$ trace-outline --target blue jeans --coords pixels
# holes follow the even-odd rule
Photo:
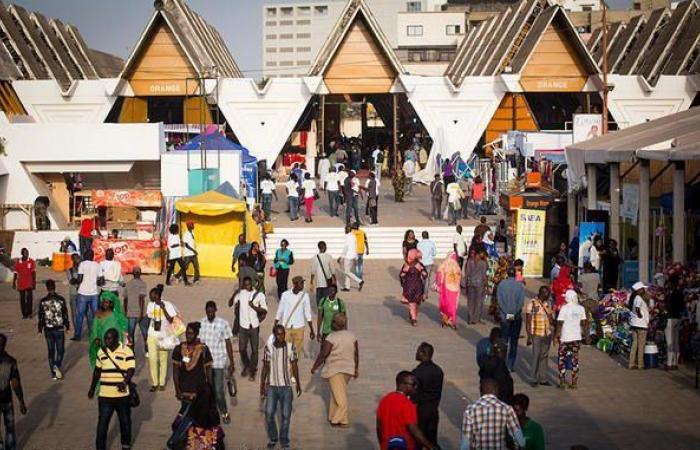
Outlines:
[[[357,196],[353,195],[347,203],[345,207],[346,219],[346,225],[350,225],[351,212],[354,211],[355,222],[360,223],[359,217],[358,204]]]
[[[474,201],[475,205],[475,217],[482,215],[483,210],[482,203],[483,205],[483,201]]]
[[[359,254],[356,260],[355,273],[358,277],[359,278],[363,278],[363,254]]]
[[[522,318],[518,317],[517,319],[510,321],[501,318],[501,327],[502,337],[506,342],[508,346],[507,365],[510,371],[514,371],[513,370],[517,356],[518,345],[518,341],[522,326]]]
[[[4,448],[4,450],[16,450],[16,439],[14,417],[13,401],[0,403],[0,413],[3,417],[4,427],[5,433],[4,446],[3,448],[2,436],[0,436],[0,449]]]
[[[136,329],[137,323],[141,333],[144,344],[145,352],[148,353],[147,344],[147,338],[150,321],[149,317],[144,317],[140,320],[136,317],[128,317],[128,333],[135,348],[135,341]]]
[[[212,370],[214,389],[214,394],[218,411],[222,414],[227,414],[227,405],[225,387],[224,389],[225,381],[225,373],[226,369],[220,369],[214,368]]]
[[[288,196],[288,203],[290,215],[290,220],[294,220],[298,219],[298,215],[299,201],[298,197],[290,196]]]
[[[87,325],[89,331],[91,328],[92,322],[98,306],[98,295],[86,295],[78,294],[76,299],[78,311],[75,322],[74,336],[79,339],[81,336],[82,330],[83,318],[87,312],[87,317],[88,321]]]
[[[337,191],[328,191],[329,211],[329,213],[331,217],[336,216],[338,216],[339,196],[339,192]]]
[[[44,334],[47,345],[49,367],[53,376],[54,373],[54,367],[61,368],[64,355],[64,347],[65,339],[64,330],[62,327],[55,329],[44,329]]]
[[[291,387],[268,386],[265,408],[265,412],[268,436],[270,443],[275,443],[279,442],[283,448],[289,446],[289,432],[293,400],[293,392]],[[278,403],[281,410],[281,425],[278,435],[276,416]]]
[[[271,217],[271,212],[272,194],[262,194],[262,207],[263,211],[265,214],[265,219],[270,221]]]
[[[119,423],[122,449],[129,449],[131,446],[131,409],[129,396],[113,398],[98,397],[98,422],[96,436],[96,450],[107,450],[106,442],[109,428],[109,424],[114,413],[117,413]]]

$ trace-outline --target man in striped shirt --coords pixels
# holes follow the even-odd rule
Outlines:
[[[276,324],[273,329],[274,340],[266,345],[263,354],[263,366],[260,390],[261,397],[266,398],[265,405],[266,424],[269,441],[267,449],[276,449],[278,442],[283,450],[289,449],[289,431],[291,418],[293,398],[292,385],[295,385],[297,396],[300,396],[302,392],[298,369],[296,349],[292,344],[285,341],[285,328],[280,324]],[[281,424],[279,434],[276,419],[278,404],[281,410]]]
[[[481,382],[481,398],[467,408],[463,415],[462,436],[460,450],[481,449],[488,449],[495,450],[506,449],[506,433],[510,435],[514,442],[520,447],[525,447],[525,441],[516,414],[510,406],[497,399],[499,387],[496,381],[492,379],[486,379]]]

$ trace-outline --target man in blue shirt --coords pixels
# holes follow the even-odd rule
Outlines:
[[[435,243],[429,239],[429,233],[426,231],[422,231],[422,240],[417,244],[417,248],[422,254],[421,262],[424,266],[428,274],[424,284],[424,291],[426,299],[427,299],[431,284],[431,280],[434,269],[434,261],[437,252]]]
[[[492,352],[492,347],[496,341],[502,338],[501,328],[497,327],[493,327],[490,332],[490,335],[479,340],[476,345],[476,359],[480,370],[482,369],[487,356],[489,356]]]
[[[497,289],[497,300],[498,304],[502,335],[508,344],[508,350],[507,363],[509,370],[513,371],[517,355],[518,340],[522,325],[522,311],[524,303],[525,293],[523,284],[515,280],[515,269],[512,267],[508,269],[508,278],[499,283]]]

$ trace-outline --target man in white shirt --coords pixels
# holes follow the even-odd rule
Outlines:
[[[88,331],[91,331],[92,321],[97,310],[98,304],[99,291],[98,284],[103,283],[103,275],[101,266],[97,263],[93,261],[93,251],[88,249],[85,253],[85,258],[80,264],[78,268],[78,278],[77,276],[78,289],[76,301],[77,309],[77,313],[75,319],[74,335],[70,340],[79,341],[81,336],[83,319],[87,310],[88,327]]]
[[[332,256],[326,252],[327,246],[324,241],[319,241],[317,245],[320,252],[312,259],[311,265],[310,284],[310,288],[316,287],[316,299],[317,307],[322,298],[327,296],[328,289],[331,284],[336,286],[335,267],[335,262]]]
[[[382,169],[384,158],[384,154],[378,145],[374,151],[373,151],[371,155],[374,165],[374,171],[377,177],[377,178],[381,178]]]
[[[166,285],[171,285],[171,277],[174,271],[175,265],[177,263],[179,267],[179,275],[178,279],[184,280],[186,286],[190,285],[187,278],[184,262],[182,258],[182,245],[179,230],[179,226],[176,224],[171,224],[169,228],[169,234],[167,239],[168,253],[168,262],[166,274]]]
[[[629,321],[633,338],[629,359],[629,369],[644,369],[644,348],[646,341],[650,318],[648,302],[647,286],[642,282],[637,282],[632,287],[633,292],[632,295],[634,297],[631,302],[632,309]]]
[[[351,226],[345,226],[345,239],[342,254],[338,259],[338,263],[343,259],[344,286],[341,290],[347,293],[350,289],[350,280],[355,281],[358,285],[358,290],[361,291],[364,284],[364,281],[355,274],[355,265],[358,254],[357,251],[357,242]]]
[[[265,220],[271,220],[271,207],[273,195],[276,201],[278,200],[275,183],[273,182],[269,173],[264,175],[264,178],[260,184],[261,195],[262,199],[262,208],[265,215]]]
[[[105,252],[105,259],[100,264],[104,280],[104,284],[101,290],[113,292],[119,295],[119,288],[123,285],[122,270],[121,263],[114,260],[114,251],[112,248],[108,248]]]
[[[467,253],[468,248],[467,241],[465,237],[462,233],[463,230],[461,225],[456,225],[456,232],[453,236],[452,242],[453,244],[453,249],[458,258],[460,267],[464,266],[463,265],[463,260]]]
[[[449,183],[446,189],[446,192],[448,196],[448,207],[450,216],[449,217],[449,225],[456,225],[458,220],[459,212],[462,206],[461,201],[464,195],[458,183],[453,181],[454,182]]]
[[[183,243],[182,252],[186,272],[192,263],[194,267],[193,285],[199,282],[200,274],[198,258],[198,251],[197,253],[194,232],[195,225],[193,221],[187,221],[187,230],[183,238],[182,245]]]
[[[285,187],[287,192],[288,210],[289,208],[290,219],[294,221],[298,220],[299,198],[298,190],[299,182],[296,174],[292,173],[289,180],[285,183]]]
[[[312,342],[315,339],[309,295],[304,290],[304,277],[297,276],[292,279],[293,288],[283,293],[279,303],[276,316],[275,325],[282,324],[286,331],[287,340],[295,346],[299,355],[304,355],[304,329],[307,323],[310,330],[310,338]]]
[[[242,377],[248,376],[250,381],[254,381],[257,370],[258,358],[259,334],[260,321],[264,320],[268,309],[264,294],[253,289],[251,277],[245,277],[242,282],[242,287],[233,297],[229,302],[235,309],[239,320],[240,328],[238,336],[240,357],[243,368],[241,374]],[[250,345],[250,353],[248,348]]]
[[[416,162],[411,159],[407,159],[403,165],[403,169],[406,179],[406,184],[405,195],[413,195],[413,177],[416,171]]]
[[[427,299],[431,283],[431,279],[434,269],[434,261],[437,252],[435,243],[429,239],[429,235],[428,231],[422,231],[422,240],[417,244],[417,248],[422,254],[421,262],[424,266],[428,274],[424,284],[424,288],[425,298]]]
[[[328,199],[329,205],[329,213],[331,217],[338,216],[339,194],[340,186],[339,179],[339,175],[337,172],[335,167],[331,167],[325,181],[325,185],[324,187],[327,192]]]

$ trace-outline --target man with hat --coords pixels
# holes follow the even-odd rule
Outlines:
[[[632,287],[633,292],[630,297],[629,304],[631,310],[630,323],[633,339],[632,345],[630,350],[629,365],[629,369],[644,369],[644,362],[643,360],[650,315],[649,312],[647,286],[644,282],[638,281]]]
[[[185,268],[185,273],[188,269],[191,263],[194,265],[194,274],[193,283],[198,283],[200,276],[198,257],[198,253],[196,250],[196,246],[194,234],[194,230],[195,226],[193,221],[186,221],[187,230],[183,237],[183,244],[182,253],[184,258]]]

